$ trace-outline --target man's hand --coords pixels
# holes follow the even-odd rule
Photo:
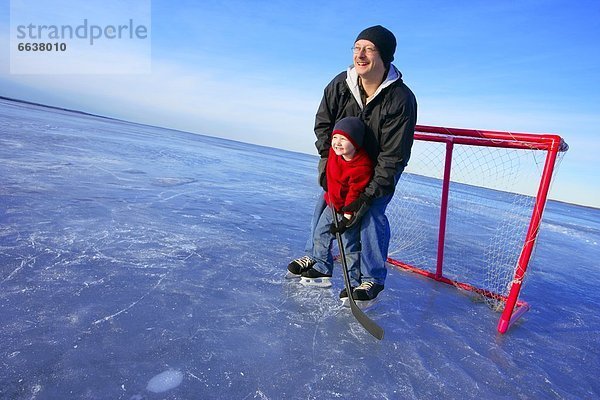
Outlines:
[[[337,228],[334,222],[330,226],[330,230],[329,228],[330,233],[335,235],[337,233],[341,234],[345,232],[348,228],[348,226],[351,222],[351,220],[346,218],[347,217],[343,217],[338,223]]]
[[[319,177],[318,175],[319,184],[323,189],[326,193],[328,191],[327,187],[326,170],[327,158],[321,158],[319,161],[318,167],[318,171]]]

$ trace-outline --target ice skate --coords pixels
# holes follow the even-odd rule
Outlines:
[[[300,283],[305,286],[310,286],[326,288],[332,286],[331,279],[332,275],[324,274],[315,269],[311,267],[311,268],[301,273]]]
[[[384,289],[384,285],[380,285],[370,282],[363,282],[361,285],[355,288],[352,288],[352,295],[355,302],[358,307],[362,309],[367,309],[371,307],[378,302],[378,294]],[[340,292],[340,297],[343,306],[350,307],[350,305],[346,289],[345,288]]]
[[[316,260],[313,259],[309,256],[304,256],[294,260],[288,264],[287,271],[285,277],[287,279],[291,279],[300,278],[301,273],[311,268],[316,264]]]
[[[378,295],[384,288],[384,286],[371,282],[364,282],[353,291],[353,298],[356,300],[367,301],[375,299]]]

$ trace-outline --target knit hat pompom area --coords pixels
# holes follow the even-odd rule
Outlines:
[[[365,29],[357,36],[355,43],[359,40],[367,40],[373,43],[377,48],[380,54],[382,61],[387,65],[393,61],[396,48],[396,38],[392,32],[380,25],[376,25]]]
[[[365,133],[365,126],[363,122],[360,118],[356,117],[347,117],[338,121],[335,125],[333,130],[332,135],[338,134],[342,135],[348,139],[353,145],[357,150],[363,145]]]

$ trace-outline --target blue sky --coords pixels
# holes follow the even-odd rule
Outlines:
[[[92,75],[87,74],[39,75],[10,74],[9,51],[0,53],[0,95],[87,111],[124,119],[314,154],[313,118],[326,83],[351,63],[350,47],[359,31],[374,24],[384,25],[396,34],[398,45],[394,62],[419,101],[419,124],[510,131],[560,134],[571,145],[554,182],[550,198],[600,208],[600,84],[600,1],[344,1],[229,1],[209,2],[156,0],[151,2],[151,73]],[[0,8],[0,44],[9,49],[10,1],[2,0]],[[64,19],[69,7],[58,6]]]

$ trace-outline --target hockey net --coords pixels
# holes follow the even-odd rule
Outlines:
[[[388,207],[387,213],[391,228],[389,263],[399,267],[476,294],[492,308],[502,313],[497,330],[503,334],[530,306],[518,298],[534,248],[553,173],[569,146],[558,136],[417,126],[411,158],[398,183],[394,198]]]

